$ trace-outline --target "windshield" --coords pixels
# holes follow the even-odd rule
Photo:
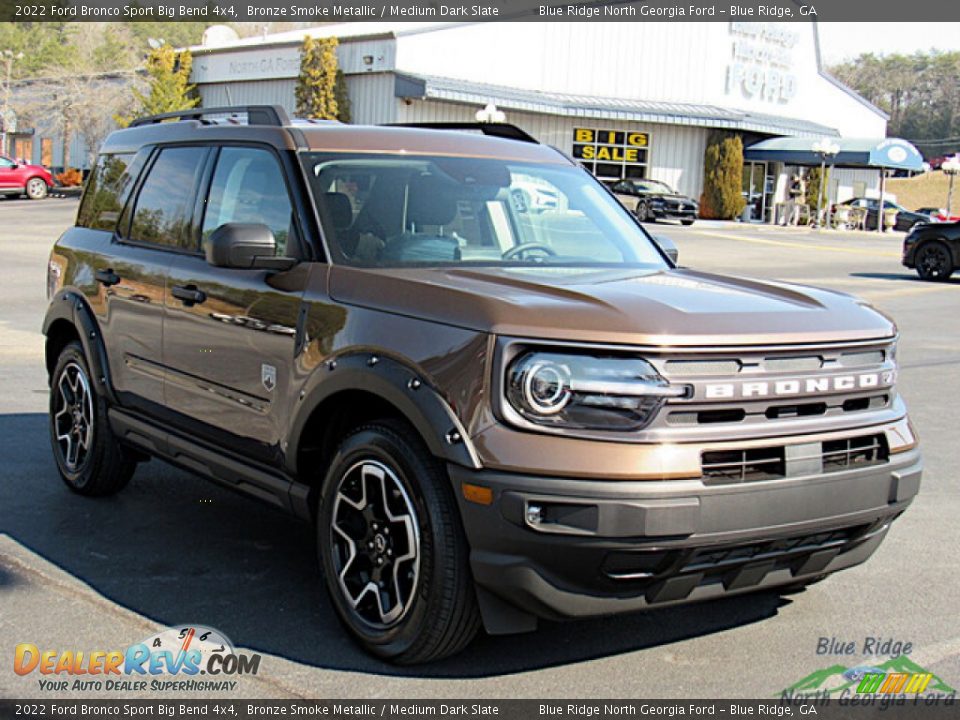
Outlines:
[[[451,157],[409,157],[398,155],[304,153],[303,161],[330,250],[336,262],[371,267],[478,265],[638,266],[660,269],[668,265],[643,230],[605,189],[583,169],[564,165],[514,163],[500,160]]]
[[[642,180],[638,181],[634,181],[634,185],[637,190],[647,192],[662,193],[675,194],[675,192],[668,184],[655,180]]]

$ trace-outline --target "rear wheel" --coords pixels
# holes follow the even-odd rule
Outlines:
[[[449,480],[442,465],[431,455],[415,432],[401,422],[384,420],[360,428],[344,439],[326,474],[318,515],[318,547],[327,587],[335,608],[344,625],[367,651],[398,663],[411,664],[434,660],[454,654],[469,644],[481,624],[469,566],[469,552]]]
[[[931,281],[947,281],[953,272],[952,258],[949,249],[942,241],[929,241],[917,248],[915,260],[915,266],[920,279]]]
[[[685,226],[689,226],[693,224],[695,220],[691,219],[683,219],[682,221],[681,219],[681,224]]]
[[[41,178],[31,178],[26,184],[25,191],[28,198],[34,200],[40,200],[46,198],[48,194],[48,187],[45,181]]]
[[[49,417],[51,443],[60,476],[70,489],[82,495],[101,496],[117,492],[127,484],[136,466],[134,457],[118,443],[109,426],[107,419],[107,405],[105,399],[94,391],[88,366],[80,343],[75,341],[65,346],[59,357],[52,376]]]

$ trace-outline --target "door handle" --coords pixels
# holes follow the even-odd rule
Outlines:
[[[107,287],[108,287],[118,284],[121,280],[120,276],[113,271],[111,267],[104,270],[97,270],[95,273],[95,277],[96,281]]]
[[[185,306],[189,307],[194,305],[203,303],[206,299],[206,294],[195,286],[191,284],[186,286],[174,286],[171,292],[174,297],[182,301]]]

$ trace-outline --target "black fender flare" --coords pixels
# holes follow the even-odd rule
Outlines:
[[[296,411],[287,436],[286,461],[288,471],[295,476],[299,473],[296,464],[304,429],[313,412],[326,400],[343,391],[364,391],[378,396],[398,409],[415,428],[436,457],[473,469],[481,469],[479,458],[460,420],[441,394],[424,375],[400,360],[368,351],[351,353],[329,358],[311,374],[300,394]]]
[[[106,397],[110,403],[117,404],[112,384],[108,358],[102,335],[94,314],[84,296],[76,290],[67,288],[59,291],[50,303],[43,322],[42,331],[48,338],[50,329],[56,321],[66,321],[74,327],[80,339],[94,382],[95,390]]]

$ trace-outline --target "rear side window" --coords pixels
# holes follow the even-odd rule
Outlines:
[[[281,169],[275,156],[267,150],[247,147],[224,147],[220,152],[211,184],[203,224],[202,233],[205,240],[216,228],[228,223],[257,223],[266,225],[275,235],[278,255],[285,255],[292,222],[292,208]]]
[[[196,195],[196,186],[206,158],[206,150],[194,147],[162,148],[141,188],[137,199],[129,235],[130,240],[192,251],[198,249],[192,221]]]
[[[133,178],[130,168],[134,154],[107,154],[99,156],[96,166],[89,174],[85,191],[78,214],[77,225],[91,229],[113,231],[116,227],[125,199]]]

